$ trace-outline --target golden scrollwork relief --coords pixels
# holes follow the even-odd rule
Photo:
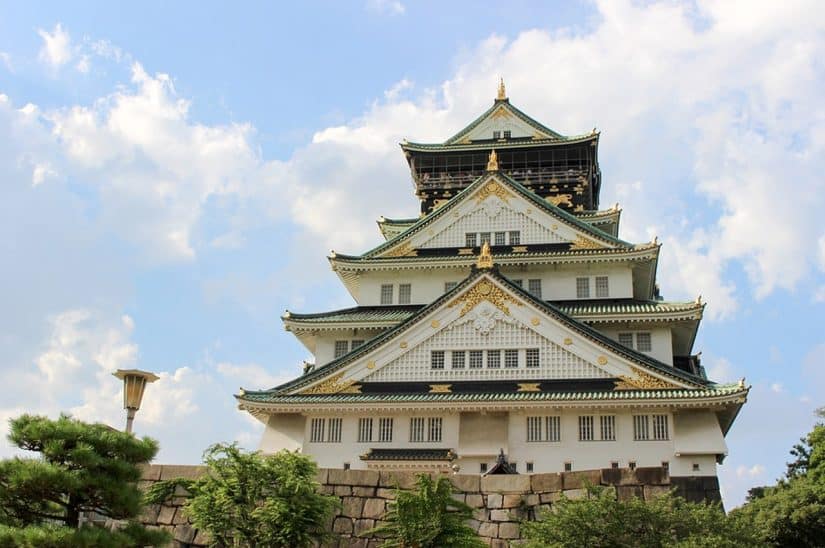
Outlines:
[[[654,376],[638,369],[634,369],[635,378],[627,376],[619,376],[620,381],[616,381],[614,388],[618,390],[651,389],[667,389],[680,388],[672,383]]]
[[[603,247],[602,245],[594,241],[585,238],[581,236],[577,236],[570,248],[572,250],[599,249]]]
[[[451,393],[451,384],[431,384],[429,392],[432,393]]]
[[[431,327],[434,328],[434,329],[439,327],[440,325],[440,324],[439,320],[432,320],[430,323]]]
[[[353,387],[355,380],[342,380],[344,373],[339,373],[328,378],[322,382],[307,389],[302,391],[301,394],[309,395],[316,394],[356,393],[360,393],[360,386]]]
[[[507,203],[512,195],[504,186],[495,180],[492,180],[483,186],[476,196],[476,202],[479,203],[491,196],[495,196],[503,201]]]
[[[447,305],[451,308],[459,305],[463,305],[459,316],[464,316],[479,304],[484,301],[488,301],[505,314],[510,316],[510,311],[507,303],[511,303],[523,307],[523,303],[519,301],[493,284],[490,280],[484,279],[477,283],[463,294],[452,301]]]
[[[396,257],[413,256],[417,256],[417,251],[413,248],[412,243],[408,241],[401,245],[392,249],[384,254],[385,257]]]
[[[540,392],[540,383],[518,383],[518,387],[517,392]]]

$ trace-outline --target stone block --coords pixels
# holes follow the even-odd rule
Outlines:
[[[168,480],[178,478],[189,479],[193,480],[198,479],[206,473],[206,467],[201,465],[162,465],[162,469],[160,475],[160,480]]]
[[[642,486],[634,485],[629,485],[625,486],[617,486],[616,491],[618,500],[623,501],[631,500],[633,498],[642,498],[644,493],[643,492]]]
[[[364,505],[364,499],[359,497],[344,497],[342,501],[342,510],[341,514],[348,517],[359,518],[362,516]]]
[[[473,519],[469,519],[464,522],[466,526],[470,527],[473,531],[477,533],[481,524],[481,522],[477,520]]]
[[[636,467],[635,474],[640,485],[665,485],[669,484],[669,475],[662,466],[658,467]]]
[[[350,478],[350,484],[354,486],[376,487],[379,482],[379,472],[374,470],[350,470],[348,471]]]
[[[586,484],[595,485],[599,485],[601,481],[601,470],[589,470],[587,471],[566,472],[562,473],[562,486],[563,490],[576,489],[582,489]]]
[[[371,497],[375,495],[376,487],[365,487],[357,486],[352,488],[352,493],[354,496]]]
[[[523,496],[524,506],[531,507],[539,504],[539,494],[531,493]]]
[[[211,543],[211,539],[206,531],[201,530],[197,530],[197,532],[194,538],[192,543],[196,545],[208,545]]]
[[[137,486],[138,488],[141,492],[145,492],[152,486],[157,482],[153,481],[151,481],[141,480],[137,482]]]
[[[182,543],[187,544],[192,543],[196,535],[196,530],[187,524],[181,524],[176,526],[174,534],[174,540]]]
[[[348,496],[352,495],[352,487],[345,485],[336,485],[335,484],[333,494],[340,497]]]
[[[518,523],[501,523],[499,526],[498,538],[503,539],[515,539],[520,537],[520,527]]]
[[[523,495],[513,494],[515,495],[504,495],[503,498],[502,508],[514,508],[518,507],[523,504]]]
[[[550,504],[541,504],[536,506],[534,510],[535,512],[536,518],[540,518],[544,513],[552,511],[552,505]]]
[[[362,513],[363,517],[373,519],[378,519],[384,514],[386,507],[386,502],[384,499],[370,498],[365,501]]]
[[[506,540],[500,539],[492,539],[490,543],[491,548],[508,548],[509,544],[510,543]]]
[[[495,509],[496,508],[502,508],[503,502],[503,495],[494,493],[487,496],[487,508]]]
[[[185,512],[183,508],[177,508],[172,522],[174,525],[185,524],[189,524],[189,519]]]
[[[395,489],[389,489],[380,487],[376,489],[376,496],[383,499],[395,500],[396,496],[396,493]]]
[[[321,468],[317,470],[315,481],[322,485],[328,483],[328,474],[329,470],[325,468]]]
[[[156,505],[146,505],[142,510],[139,518],[138,518],[141,523],[155,525],[153,524],[157,524],[158,516],[161,509],[160,505],[154,504]]]
[[[452,499],[458,502],[464,503],[467,496],[463,493],[452,493],[451,496]]]
[[[451,476],[450,479],[453,486],[458,490],[465,493],[478,493],[480,490],[480,475],[459,474]]]
[[[141,478],[146,481],[157,481],[161,479],[162,465],[144,464],[140,464],[139,468],[141,472]]]
[[[530,475],[532,492],[541,493],[557,492],[562,490],[562,475],[559,473],[547,473],[543,474],[535,474],[531,476]]]
[[[330,495],[334,494],[334,490],[335,486],[329,485],[322,485],[318,488],[318,492],[321,494]]]
[[[503,509],[490,510],[490,520],[494,522],[499,522],[510,521],[512,518],[509,510]]]
[[[565,490],[562,492],[565,497],[571,500],[577,500],[584,499],[587,495],[587,490],[582,488],[580,489],[573,489]]]
[[[530,476],[518,474],[503,474],[501,475],[493,475],[481,477],[481,491],[484,493],[522,493],[530,490]]]
[[[414,472],[404,471],[381,471],[380,474],[379,485],[382,487],[387,487],[403,489],[415,489],[418,474]]]
[[[371,519],[356,519],[354,525],[354,531],[356,536],[359,536],[368,531],[374,527],[375,520]]]
[[[176,508],[171,506],[162,506],[158,515],[157,519],[157,523],[161,525],[172,525],[173,521],[176,510]]]
[[[478,532],[478,535],[484,537],[493,537],[493,538],[498,536],[498,524],[489,522],[481,522]]]
[[[635,470],[627,468],[605,468],[600,470],[601,477],[600,484],[613,486],[622,485],[636,485],[640,483],[636,476]]]
[[[644,499],[647,501],[650,501],[662,496],[670,492],[670,487],[665,485],[644,485],[643,488]]]
[[[351,519],[346,517],[339,517],[334,520],[333,526],[333,532],[339,534],[352,534],[353,528],[353,524]]]
[[[342,539],[339,544],[339,548],[367,548],[369,544],[369,539],[353,538],[348,539]]]
[[[482,495],[478,494],[468,494],[467,493],[465,503],[473,508],[479,508],[484,507],[485,503]]]
[[[540,503],[550,503],[555,502],[559,500],[561,496],[561,491],[557,492],[545,493],[540,494]]]
[[[489,516],[489,510],[486,508],[480,508],[473,511],[473,518],[483,522],[488,520]]]

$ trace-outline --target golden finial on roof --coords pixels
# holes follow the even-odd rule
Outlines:
[[[480,254],[478,258],[476,266],[480,269],[488,269],[493,267],[493,261],[489,243],[485,240],[482,245]]]
[[[487,167],[487,171],[498,171],[499,169],[496,151],[492,150],[489,156]]]
[[[504,78],[500,78],[500,82],[498,87],[497,96],[497,100],[506,100],[507,98],[505,86],[503,79]]]

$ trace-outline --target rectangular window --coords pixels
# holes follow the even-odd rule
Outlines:
[[[392,284],[382,284],[380,292],[380,304],[385,305],[393,304],[393,297],[394,289]]]
[[[481,232],[480,234],[479,232],[480,245],[482,245],[486,242],[491,245],[491,233],[489,232]]]
[[[394,419],[385,417],[379,419],[378,442],[392,442],[393,436],[393,425]]]
[[[373,418],[359,418],[358,429],[358,443],[372,442],[372,434]]]
[[[565,462],[564,465],[564,470],[565,472],[569,472],[572,471],[572,462]]]
[[[503,133],[503,137],[506,139],[510,139],[511,137],[511,130],[504,130]]]
[[[542,299],[542,279],[529,279],[528,282],[528,292],[532,294],[535,298]]]
[[[341,443],[342,422],[342,418],[330,418],[328,422],[327,443]]]
[[[526,368],[538,368],[540,365],[540,356],[538,348],[533,348],[529,349],[526,349]]]
[[[494,245],[498,246],[502,246],[506,244],[506,233],[504,232],[496,232],[494,235]]]
[[[642,441],[649,440],[649,421],[647,415],[633,415],[634,433],[634,440],[638,441]]]
[[[667,461],[662,461],[661,464],[662,468],[665,473],[669,473],[669,462]]]
[[[399,284],[399,297],[398,304],[410,304],[411,300],[411,284]]]
[[[485,473],[487,472],[488,467],[487,463],[480,463],[480,473],[484,474]]]
[[[651,334],[648,332],[641,332],[636,334],[636,350],[643,352],[650,352],[652,349],[652,345]]]
[[[428,441],[433,442],[441,442],[442,438],[442,418],[438,417],[433,417],[428,419]]]
[[[505,368],[517,368],[519,363],[519,351],[516,349],[509,349],[505,351]]]
[[[611,464],[611,468],[614,469],[618,469],[619,467],[619,462],[615,461],[612,461]]]
[[[344,463],[343,464],[343,469],[346,470],[350,470],[350,463],[346,462]]]
[[[311,423],[310,442],[314,442],[319,443],[324,441],[325,419],[321,418],[312,418]]]
[[[520,231],[510,231],[509,234],[509,244],[512,245],[520,245]]]
[[[668,415],[653,415],[652,419],[653,429],[653,440],[669,440]]]
[[[588,277],[577,277],[576,280],[576,294],[577,298],[590,298],[590,286]]]
[[[334,344],[334,357],[337,358],[344,355],[348,353],[349,345],[349,341],[345,340],[337,340]]]
[[[546,441],[555,442],[559,442],[560,440],[561,425],[560,424],[560,416],[549,416],[545,417],[546,429]]]
[[[521,279],[514,279],[512,280],[511,280],[513,284],[521,288],[523,288],[523,280]]]
[[[445,351],[441,350],[435,350],[431,352],[431,369],[445,369]]]
[[[594,441],[594,423],[593,416],[578,416],[579,424],[579,441]]]
[[[595,289],[597,298],[606,298],[609,296],[608,277],[606,276],[595,276]]]
[[[356,339],[358,340],[352,340],[351,343],[351,350],[354,350],[364,344],[365,340]]]
[[[477,238],[477,233],[465,233],[465,246],[468,247],[475,247],[478,245]]]
[[[465,368],[466,359],[466,355],[464,351],[453,351],[451,358],[451,365],[452,369],[461,369]]]
[[[478,369],[482,368],[483,364],[483,351],[479,350],[470,350],[469,353],[469,368]]]
[[[517,467],[518,463],[515,461],[509,461],[510,469],[511,469],[513,473],[517,473]]]
[[[450,291],[455,288],[458,284],[458,282],[445,282],[444,289],[445,293]]]
[[[500,130],[498,131],[493,131],[493,139],[500,139],[501,137],[501,132]]]
[[[410,419],[410,442],[421,442],[425,441],[424,434],[425,419],[421,417],[414,417]]]
[[[501,352],[498,350],[487,350],[487,368],[501,368]]]
[[[532,473],[534,470],[534,463],[532,462],[526,462],[526,472],[528,473]]]
[[[600,417],[600,432],[602,441],[616,441],[615,415],[605,415]]]
[[[618,333],[618,342],[626,347],[633,348],[633,333]]]
[[[527,442],[535,442],[544,441],[543,430],[542,432],[543,422],[543,417],[527,417]]]
[[[637,465],[636,466],[636,461],[629,461],[628,466],[631,470],[635,470]]]

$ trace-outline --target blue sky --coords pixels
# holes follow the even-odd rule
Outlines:
[[[563,134],[601,129],[602,205],[621,203],[624,240],[664,242],[658,280],[666,299],[692,299],[701,294],[709,304],[696,346],[712,378],[723,381],[746,377],[753,394],[728,437],[730,455],[720,470],[726,504],[739,504],[750,486],[771,482],[783,472],[789,447],[814,424],[813,408],[824,404],[825,234],[818,216],[825,208],[825,107],[820,96],[825,80],[825,21],[814,2],[756,3],[509,2],[505,3],[368,1],[351,3],[242,4],[145,2],[131,7],[108,3],[0,3],[0,206],[0,242],[6,258],[0,274],[0,420],[28,410],[54,415],[63,409],[85,419],[121,424],[120,390],[110,371],[128,366],[157,371],[162,379],[149,388],[135,428],[161,441],[161,462],[192,463],[212,441],[235,440],[254,448],[262,427],[233,408],[236,389],[265,387],[298,374],[306,352],[279,323],[282,310],[318,311],[352,304],[324,258],[330,249],[354,253],[378,243],[377,216],[413,216],[418,209],[398,141],[446,139],[490,105],[499,75],[505,78],[512,103]]]

